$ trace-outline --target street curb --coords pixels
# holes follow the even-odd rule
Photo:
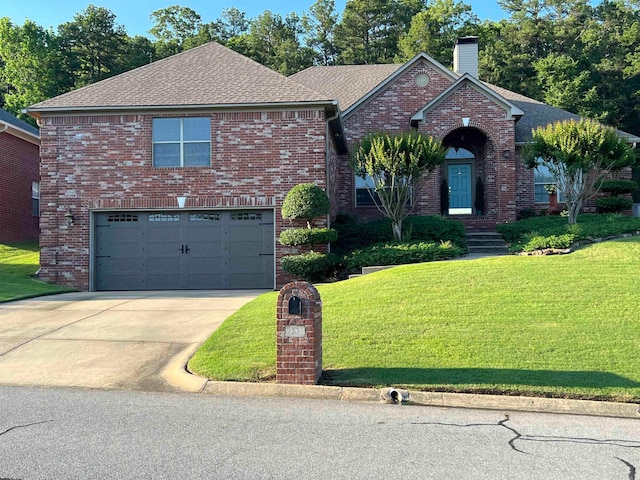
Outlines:
[[[440,392],[400,391],[403,403],[408,405],[513,411],[632,418],[640,419],[640,404],[536,397],[507,396]],[[358,402],[394,403],[390,394],[393,389],[389,388],[380,389],[313,385],[312,386],[268,383],[207,381],[202,393],[223,396],[282,397]]]
[[[554,398],[489,395],[479,394],[466,394],[439,392],[409,392],[409,403],[417,405],[500,410],[513,410],[517,411],[583,415],[615,417],[632,418],[640,419],[640,405],[633,403],[624,403]]]

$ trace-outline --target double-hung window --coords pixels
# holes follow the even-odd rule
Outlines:
[[[356,201],[356,206],[373,206],[377,203],[379,203],[379,199],[377,193],[373,190],[375,190],[373,179],[368,175],[364,178],[355,175]]]
[[[210,117],[186,117],[184,118],[154,118],[152,123],[153,153],[153,167],[176,167],[209,166],[211,162],[211,130]]]
[[[545,188],[548,185],[556,185],[556,181],[555,179],[547,167],[539,164],[534,170],[535,203],[549,203],[549,194]],[[558,191],[558,202],[565,202],[564,195]]]
[[[36,217],[40,217],[40,181],[32,181],[32,216]]]

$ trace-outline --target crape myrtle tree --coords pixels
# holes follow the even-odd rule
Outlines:
[[[635,164],[636,158],[634,152],[625,140],[619,136],[613,128],[607,127],[593,120],[583,119],[558,122],[534,129],[532,133],[532,142],[523,149],[522,157],[528,168],[535,168],[540,165],[547,167],[556,181],[558,189],[564,194],[568,212],[568,222],[571,226],[577,222],[577,217],[585,201],[593,197],[598,193],[601,182],[610,172]]]
[[[416,203],[414,197],[421,184],[435,168],[444,163],[447,150],[442,145],[440,141],[432,137],[417,133],[403,133],[396,135],[374,133],[366,136],[355,148],[350,165],[355,175],[373,183],[373,188],[369,190],[376,206],[380,212],[390,219],[394,236],[397,241],[402,241],[402,222],[409,214]]]

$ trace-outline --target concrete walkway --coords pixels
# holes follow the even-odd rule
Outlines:
[[[184,365],[202,342],[229,316],[242,306],[263,292],[258,290],[238,291],[93,292],[71,293],[0,304],[0,384],[13,385],[61,386],[168,391],[184,387],[184,379],[175,379],[184,373]]]

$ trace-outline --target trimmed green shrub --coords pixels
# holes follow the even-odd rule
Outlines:
[[[283,245],[292,246],[309,245],[313,246],[319,244],[325,244],[336,241],[338,235],[336,230],[327,228],[295,228],[281,231],[280,242]]]
[[[618,212],[632,208],[633,202],[631,199],[623,197],[617,197],[605,197],[596,199],[596,206],[598,210],[604,213]]]
[[[537,214],[535,209],[527,208],[528,209],[523,209],[517,212],[517,220],[523,220],[528,218],[535,217]]]
[[[345,254],[352,251],[387,242],[393,242],[393,237],[390,230],[390,221],[386,219],[375,220],[367,222],[359,222],[353,217],[343,215],[338,217],[332,226],[338,231],[338,241],[332,245],[333,252]],[[445,241],[450,241],[462,248],[466,248],[465,226],[460,221],[437,216],[408,216],[403,223],[403,237],[410,241],[436,242]]]
[[[432,242],[415,242],[411,243],[389,243],[376,245],[359,250],[357,250],[346,256],[344,260],[345,266],[349,272],[355,272],[360,271],[362,267],[366,266],[385,265],[396,265],[426,262],[449,259],[457,257],[466,253],[466,249],[460,247],[450,242],[430,243]]]
[[[574,235],[575,241],[591,238],[602,238],[640,231],[640,218],[614,213],[609,214],[583,214],[578,217],[578,227],[568,227],[563,217],[539,216],[526,219],[507,224],[502,224],[497,227],[498,232],[502,234],[507,242],[511,244],[510,250],[514,252],[521,251],[523,245],[536,235],[546,237],[555,235],[560,236],[568,233]]]
[[[312,183],[297,184],[287,193],[282,206],[282,217],[286,219],[306,219],[309,226],[314,218],[320,217],[326,215],[330,212],[330,203],[327,194],[319,187]]]
[[[284,271],[300,279],[312,282],[321,282],[335,276],[339,264],[340,258],[336,255],[332,253],[326,253],[311,252],[302,254],[286,256],[281,259],[281,265]]]
[[[546,236],[536,235],[532,236],[524,243],[520,245],[519,251],[529,252],[537,250],[548,249],[564,249],[569,248],[575,239],[575,235],[568,233],[561,235],[554,235]]]
[[[612,195],[627,194],[632,192],[638,189],[638,183],[632,180],[604,180],[600,182],[599,186],[602,191],[611,193]]]

